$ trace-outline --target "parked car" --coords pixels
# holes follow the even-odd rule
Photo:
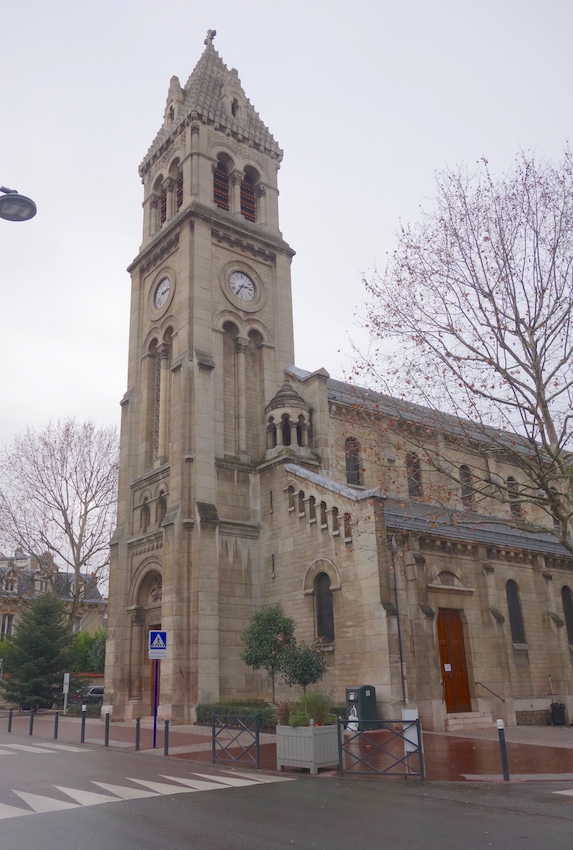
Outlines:
[[[88,687],[73,694],[72,699],[73,702],[83,704],[99,704],[103,703],[104,689],[103,685],[96,685]]]

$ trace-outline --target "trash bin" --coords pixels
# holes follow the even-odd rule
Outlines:
[[[346,688],[346,696],[347,718],[353,725],[347,727],[354,731],[377,728],[377,723],[367,722],[369,721],[377,721],[376,696],[375,688],[372,686],[365,685],[361,686]]]
[[[551,712],[550,724],[557,726],[563,726],[567,725],[565,718],[565,712],[566,706],[562,703],[557,703],[555,702],[550,704]]]

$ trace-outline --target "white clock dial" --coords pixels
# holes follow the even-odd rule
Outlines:
[[[229,286],[234,295],[238,298],[244,301],[251,301],[255,296],[255,286],[253,281],[246,273],[239,271],[233,271],[229,277]]]
[[[161,309],[165,304],[169,296],[171,289],[171,281],[166,277],[159,282],[155,291],[154,304],[157,309]]]

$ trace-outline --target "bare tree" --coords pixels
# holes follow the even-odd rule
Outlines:
[[[559,165],[537,161],[532,153],[520,153],[511,172],[496,180],[484,159],[472,175],[461,169],[439,173],[434,208],[422,214],[420,222],[400,227],[397,247],[384,273],[365,282],[370,296],[368,323],[372,337],[372,353],[365,365],[380,389],[404,400],[385,421],[429,466],[461,487],[463,507],[479,506],[480,499],[496,499],[509,505],[510,522],[542,525],[543,513],[552,520],[546,526],[570,552],[573,509],[573,159],[567,148]],[[462,452],[470,459],[459,465]]]
[[[16,437],[0,454],[0,536],[3,545],[22,550],[34,558],[38,569],[54,591],[61,595],[63,579],[70,584],[65,594],[69,600],[68,612],[71,621],[98,582],[106,578],[109,561],[109,542],[115,521],[118,468],[118,438],[115,428],[99,428],[92,422],[78,423],[74,418],[48,424],[43,430],[28,429]]]

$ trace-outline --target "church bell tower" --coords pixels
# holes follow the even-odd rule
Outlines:
[[[160,663],[160,716],[178,722],[189,720],[195,703],[213,701],[241,691],[243,675],[237,662],[241,634],[258,599],[260,492],[258,470],[268,448],[266,410],[284,381],[284,368],[293,362],[290,268],[293,253],[279,231],[277,175],[283,153],[244,93],[236,70],[228,69],[213,46],[214,31],[209,31],[202,55],[184,87],[172,76],[161,128],[138,169],[144,186],[142,245],[132,265],[128,389],[122,401],[122,420],[118,524],[112,543],[108,653],[105,692],[115,720],[150,714],[154,671],[147,657],[147,631],[161,627],[168,633],[168,658]]]

